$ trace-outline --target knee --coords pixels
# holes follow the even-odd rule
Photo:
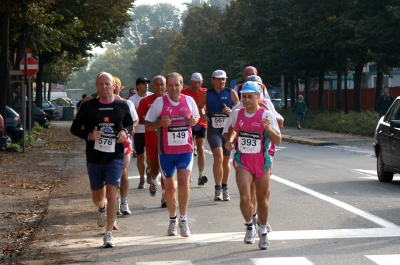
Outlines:
[[[117,198],[118,192],[118,188],[116,186],[110,185],[108,186],[107,187],[106,192],[107,198],[108,200],[112,199]]]
[[[241,195],[240,198],[240,202],[244,204],[246,204],[246,205],[251,203],[251,195],[247,194],[243,194],[245,195]]]

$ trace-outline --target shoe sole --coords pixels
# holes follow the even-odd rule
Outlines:
[[[223,201],[223,199],[219,197],[218,198],[214,198],[214,201]]]
[[[122,211],[123,215],[131,215],[131,212],[126,211]]]
[[[103,246],[105,248],[114,248],[115,246],[116,245],[112,243],[108,243]]]
[[[167,203],[165,202],[161,204],[162,209],[163,208],[166,208],[167,207]]]

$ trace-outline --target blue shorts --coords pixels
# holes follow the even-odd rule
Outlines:
[[[173,176],[177,170],[183,169],[192,170],[193,162],[193,153],[186,153],[182,154],[160,154],[159,157],[159,161],[161,169],[165,178],[167,179],[173,177]]]
[[[304,119],[304,113],[297,113],[296,111],[296,115],[297,121],[303,121]]]
[[[119,187],[124,165],[124,159],[113,159],[110,163],[106,164],[101,164],[87,163],[87,168],[89,177],[90,185],[91,190],[98,190],[103,188],[106,184],[110,184]]]

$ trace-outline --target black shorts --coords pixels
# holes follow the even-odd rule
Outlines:
[[[192,129],[193,139],[202,138],[206,139],[206,131],[207,129],[199,125],[195,126],[192,126]]]
[[[138,156],[145,153],[145,133],[135,133],[134,136],[134,144],[135,150]]]

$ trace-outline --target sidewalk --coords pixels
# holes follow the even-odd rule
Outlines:
[[[374,140],[373,137],[369,137],[356,135],[337,133],[316,130],[312,129],[308,129],[304,128],[300,130],[295,127],[284,127],[281,132],[282,133],[283,141],[287,142],[303,144],[315,146],[340,145],[352,146],[357,147],[368,149],[372,149],[372,145]]]

